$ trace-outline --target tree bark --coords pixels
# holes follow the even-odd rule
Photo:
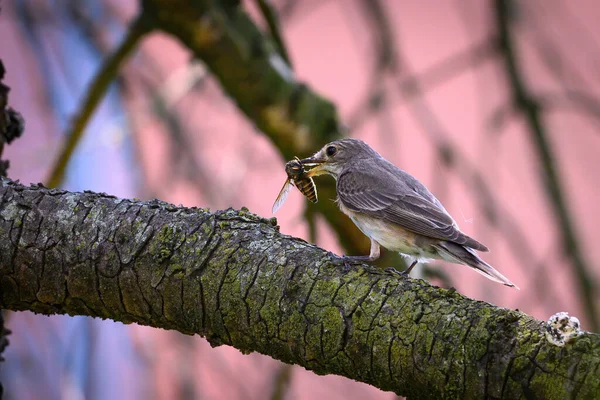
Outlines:
[[[177,207],[157,200],[142,202],[89,192],[74,193],[35,186],[27,187],[2,178],[0,185],[0,307],[11,310],[27,310],[47,314],[89,315],[129,323],[134,322],[206,337],[213,346],[228,344],[245,353],[256,351],[291,364],[298,364],[319,374],[338,374],[416,399],[447,398],[538,398],[542,399],[597,398],[600,393],[600,334],[584,333],[560,348],[546,339],[547,325],[518,311],[502,309],[420,281],[359,266],[345,266],[329,253],[299,239],[280,234],[275,219],[263,219],[245,210],[229,210],[212,213],[205,209]]]

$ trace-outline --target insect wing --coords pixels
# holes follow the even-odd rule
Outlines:
[[[275,214],[283,204],[286,200],[289,194],[290,190],[293,185],[292,186],[292,181],[288,179],[283,186],[276,199],[273,205],[272,209],[272,213]]]

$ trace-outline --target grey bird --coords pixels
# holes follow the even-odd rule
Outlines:
[[[355,139],[343,139],[329,143],[311,157],[299,161],[306,167],[311,169],[307,173],[307,177],[329,174],[336,179],[337,201],[339,207],[371,241],[370,256],[343,256],[346,261],[374,261],[380,257],[380,246],[408,257],[414,261],[403,274],[408,274],[418,262],[430,259],[437,259],[467,265],[492,280],[519,289],[512,282],[479,257],[475,250],[488,251],[487,247],[460,231],[457,224],[439,201],[424,185],[411,175],[390,163],[363,141]]]

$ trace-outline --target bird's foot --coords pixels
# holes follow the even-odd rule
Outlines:
[[[403,271],[400,271],[392,267],[388,268],[385,269],[385,272],[391,273],[397,275],[406,277],[410,276],[410,273],[416,264],[418,262],[413,262],[410,266]]]

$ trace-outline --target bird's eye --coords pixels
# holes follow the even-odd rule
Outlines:
[[[337,148],[334,146],[329,146],[328,148],[327,146],[326,152],[327,156],[332,157],[330,156],[334,156],[337,152]]]

